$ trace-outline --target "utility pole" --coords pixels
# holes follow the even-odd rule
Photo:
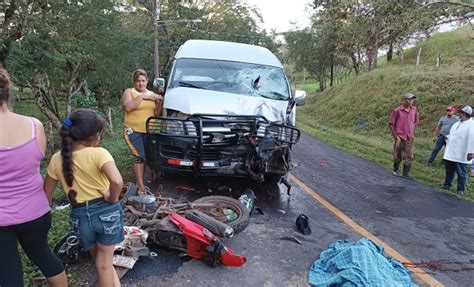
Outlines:
[[[160,7],[159,0],[153,0],[153,11],[154,31],[154,78],[159,78],[160,75],[159,70],[159,47],[158,28],[159,27],[158,23],[160,15]]]

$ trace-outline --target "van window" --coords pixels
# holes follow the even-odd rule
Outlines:
[[[290,96],[286,77],[283,70],[278,67],[238,62],[216,60],[179,58],[175,63],[174,71],[168,88],[184,87],[210,90],[244,95],[249,96],[263,97],[275,100],[288,100]]]

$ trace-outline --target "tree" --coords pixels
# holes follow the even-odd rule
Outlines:
[[[465,21],[473,18],[472,5],[466,2],[452,1],[432,1],[418,2],[410,0],[392,1],[365,0],[360,1],[314,0],[315,19],[329,23],[334,28],[334,32],[338,34],[336,49],[351,59],[354,70],[359,73],[362,62],[366,63],[367,70],[376,69],[379,49],[383,47],[388,47],[387,60],[391,60],[394,46],[398,46],[416,33],[421,31],[430,36],[433,29],[444,23],[463,20]]]
[[[138,37],[126,30],[120,20],[121,12],[117,11],[114,1],[100,1],[68,2],[64,3],[52,2],[38,7],[35,1],[16,8],[14,17],[17,21],[12,25],[21,28],[22,37],[11,44],[6,61],[8,67],[18,84],[30,87],[35,96],[38,107],[56,127],[60,127],[62,118],[67,116],[72,108],[74,98],[79,96],[90,97],[97,101],[96,95],[100,95],[99,99],[110,98],[110,91],[122,92],[124,83],[123,78],[125,74],[129,77],[130,71],[128,66],[144,62],[136,58],[137,51],[147,49],[146,44]]]
[[[131,84],[130,73],[137,68],[143,68],[148,71],[152,71],[153,61],[154,18],[151,9],[152,0],[113,1],[109,0],[50,1],[40,0],[16,1],[12,0],[0,4],[5,12],[3,16],[2,45],[0,49],[0,64],[6,66],[13,76],[17,85],[30,88],[35,96],[38,107],[57,128],[61,125],[61,119],[67,116],[74,107],[84,104],[91,107],[102,107],[119,98],[124,88]],[[177,0],[162,0],[159,31],[161,67],[165,74],[169,71],[173,56],[180,45],[190,38],[202,38],[264,44],[274,48],[271,38],[258,31],[256,26],[255,11],[246,6],[227,0],[200,6],[190,5]],[[201,19],[201,24],[191,24],[188,20]]]

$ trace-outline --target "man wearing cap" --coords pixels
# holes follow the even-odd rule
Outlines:
[[[446,115],[440,118],[434,132],[435,137],[433,140],[435,144],[434,148],[429,159],[428,160],[428,164],[432,164],[434,161],[438,153],[441,149],[446,143],[446,137],[449,133],[450,129],[455,122],[459,121],[459,117],[454,114],[456,109],[452,106],[449,106],[446,110]]]
[[[471,118],[472,110],[471,106],[464,106],[460,112],[460,121],[454,123],[447,138],[445,151],[443,159],[445,160],[446,177],[443,185],[443,189],[448,190],[450,189],[455,173],[457,174],[457,191],[460,195],[464,195],[467,178],[467,166],[470,164],[474,154],[474,123]]]
[[[403,159],[403,176],[410,179],[410,171],[412,162],[414,158],[413,148],[414,144],[414,129],[419,120],[417,110],[413,103],[414,99],[416,98],[414,94],[410,93],[403,94],[403,104],[393,110],[389,120],[389,126],[392,136],[394,139],[394,152],[393,175],[400,175],[399,170],[400,164]]]

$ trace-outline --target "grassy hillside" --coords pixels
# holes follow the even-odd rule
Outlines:
[[[436,34],[428,40],[419,42],[414,48],[407,50],[404,54],[404,59],[406,63],[410,63],[412,64],[416,62],[416,55],[418,51],[418,48],[422,48],[421,52],[420,63],[427,65],[436,65],[436,56],[441,55],[442,61],[442,65],[451,65],[472,68],[474,67],[474,51],[473,47],[474,35],[474,30],[468,25],[453,32]]]
[[[298,109],[298,125],[303,131],[316,136],[361,157],[380,163],[390,169],[392,162],[392,143],[387,124],[389,116],[393,108],[401,104],[403,93],[412,92],[418,97],[415,102],[420,114],[420,123],[416,130],[415,164],[413,168],[413,174],[415,178],[433,186],[439,186],[444,178],[444,170],[440,167],[429,167],[425,164],[432,147],[432,131],[448,105],[474,105],[474,40],[469,37],[470,30],[464,28],[453,32],[439,34],[405,52],[405,60],[403,66],[396,58],[390,64],[328,89],[322,93],[314,93],[315,84],[311,83],[299,88],[306,88],[310,95],[306,105]],[[414,65],[417,47],[423,47],[421,65],[417,67]],[[437,54],[442,54],[444,59],[443,65],[439,68],[435,66]],[[469,196],[474,199],[474,184],[471,184]],[[437,159],[442,159],[440,153]]]

